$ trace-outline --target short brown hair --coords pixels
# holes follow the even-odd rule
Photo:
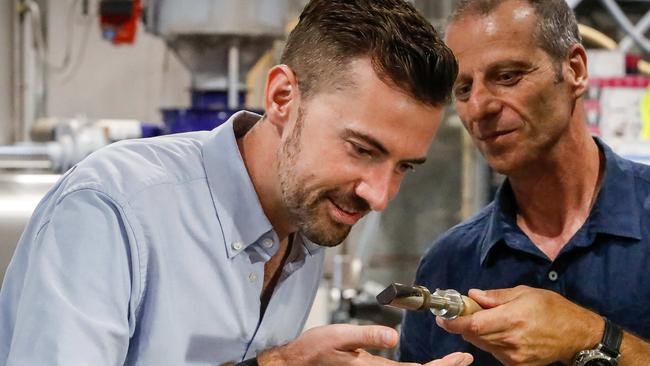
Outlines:
[[[431,24],[410,4],[403,0],[311,0],[304,9],[297,25],[289,36],[280,61],[289,66],[297,75],[300,90],[304,99],[327,88],[344,85],[344,78],[336,75],[347,70],[350,62],[355,58],[368,57],[372,62],[375,71],[380,79],[397,87],[417,100],[430,105],[439,106],[449,101],[452,85],[457,75],[458,69],[454,56],[441,39]]]

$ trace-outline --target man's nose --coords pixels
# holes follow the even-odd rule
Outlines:
[[[502,107],[501,103],[491,90],[481,83],[474,83],[471,94],[466,104],[466,111],[467,115],[463,118],[467,121],[474,121],[478,122],[487,120],[501,112]]]
[[[396,174],[393,168],[383,167],[371,170],[356,186],[355,193],[369,204],[371,209],[375,211],[383,211],[387,206],[389,201],[393,199],[399,189],[401,181],[401,177]]]

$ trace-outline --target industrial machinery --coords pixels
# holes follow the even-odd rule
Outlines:
[[[163,118],[168,133],[184,132],[194,130],[209,130],[224,122],[235,112],[243,108],[247,89],[245,82],[247,73],[265,52],[271,49],[274,41],[284,36],[288,10],[287,0],[264,0],[252,1],[224,0],[216,1],[194,0],[177,1],[173,0],[150,0],[145,4],[143,19],[147,30],[163,39],[190,72],[192,76],[191,91],[191,106],[187,108],[166,108],[162,110]],[[102,0],[102,7],[114,3],[134,3],[130,9],[136,9],[140,1]],[[132,10],[131,15],[137,16],[137,10]]]
[[[290,15],[289,0],[147,0],[101,0],[94,2],[79,0],[67,1],[71,12],[77,4],[87,8],[89,3],[98,5],[96,23],[102,30],[102,36],[116,45],[136,42],[137,28],[143,24],[146,31],[161,38],[191,73],[191,107],[162,109],[164,126],[133,120],[121,120],[82,117],[62,118],[48,116],[46,105],[48,71],[52,70],[47,50],[47,22],[48,0],[14,0],[6,12],[12,19],[14,66],[14,122],[9,127],[14,131],[12,144],[0,146],[0,212],[2,218],[0,228],[0,281],[22,230],[36,204],[58,177],[55,173],[63,172],[99,148],[118,140],[194,130],[209,130],[228,119],[232,113],[243,107],[247,88],[245,82],[247,73],[263,54],[270,50],[276,40],[284,37],[286,24]],[[65,64],[71,60],[66,49]],[[301,3],[294,0],[293,5],[301,8]],[[6,10],[0,9],[0,16]]]
[[[287,0],[259,0],[242,2],[237,0],[150,0],[143,4],[138,0],[101,0],[99,4],[99,17],[103,37],[115,44],[136,42],[135,36],[141,15],[147,31],[163,39],[192,75],[190,107],[166,108],[161,110],[164,126],[131,120],[116,120],[80,118],[55,118],[47,116],[44,110],[45,74],[49,67],[46,52],[47,48],[41,30],[43,19],[42,9],[35,0],[16,1],[23,21],[31,18],[33,36],[37,47],[37,74],[42,74],[34,89],[39,95],[33,98],[38,105],[32,118],[27,117],[17,128],[18,144],[0,147],[0,168],[20,169],[37,167],[57,172],[63,172],[92,152],[118,139],[156,136],[160,134],[212,129],[225,121],[235,112],[243,108],[247,90],[246,75],[263,54],[270,50],[275,40],[283,37],[289,12]]]

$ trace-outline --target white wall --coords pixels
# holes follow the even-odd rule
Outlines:
[[[73,0],[49,0],[48,30],[50,61],[60,64],[64,54],[66,38],[67,19],[71,19],[73,27],[73,53],[72,62],[73,68],[63,73],[50,73],[47,104],[49,116],[70,117],[85,115],[91,118],[133,118],[145,121],[156,122],[161,120],[159,108],[163,106],[189,106],[189,91],[190,79],[189,74],[171,52],[166,49],[163,41],[146,32],[140,23],[135,44],[115,46],[102,38],[97,14],[98,0],[90,0],[89,16],[81,15],[80,0],[72,18],[66,17]]]

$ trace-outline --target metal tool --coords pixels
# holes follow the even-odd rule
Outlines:
[[[445,319],[454,319],[460,316],[469,315],[483,309],[473,300],[452,289],[446,290],[437,289],[432,294],[425,286],[410,286],[397,283],[393,283],[376,296],[378,302],[382,305],[386,305],[400,308],[408,310],[421,311],[430,310],[434,315],[439,316]]]

